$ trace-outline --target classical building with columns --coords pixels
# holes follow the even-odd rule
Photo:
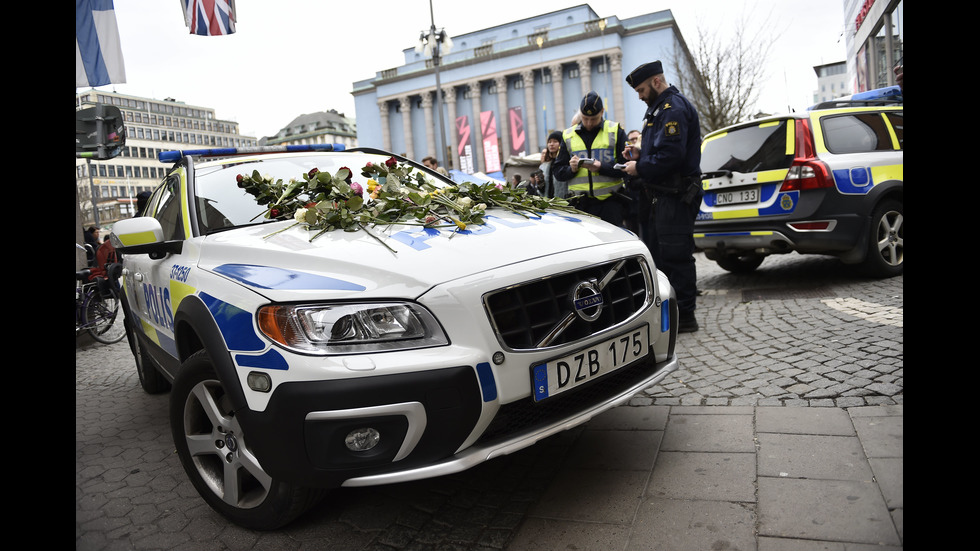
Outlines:
[[[668,82],[678,59],[686,66],[692,64],[691,56],[669,9],[622,20],[613,15],[600,17],[589,5],[584,4],[453,37],[451,50],[442,52],[437,74],[430,57],[412,47],[404,50],[405,65],[379,71],[374,78],[354,83],[358,145],[380,148],[417,159],[433,154],[443,166],[468,172],[496,173],[509,156],[541,152],[551,131],[567,128],[585,94],[594,89],[603,99],[607,118],[621,123],[627,130],[639,127],[646,107],[625,82],[625,76],[639,64],[659,59],[663,62]],[[443,127],[440,132],[437,107],[441,103]],[[441,85],[441,96],[436,98],[436,74]]]

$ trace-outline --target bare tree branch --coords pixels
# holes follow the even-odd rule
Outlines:
[[[674,65],[676,72],[677,87],[692,101],[698,111],[703,132],[708,132],[744,120],[752,115],[759,98],[761,85],[767,76],[765,63],[779,34],[770,23],[771,14],[761,20],[752,16],[753,9],[744,14],[729,27],[724,29],[708,29],[702,20],[697,23],[696,44],[692,55],[693,67],[679,47],[675,49]]]

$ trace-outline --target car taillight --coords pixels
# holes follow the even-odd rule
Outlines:
[[[834,181],[827,166],[816,158],[815,149],[808,119],[796,120],[796,156],[781,186],[780,191],[806,190],[811,189],[829,188],[834,186]]]

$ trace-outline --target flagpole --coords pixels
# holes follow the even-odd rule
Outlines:
[[[442,38],[437,38],[433,6],[432,0],[429,0],[430,6],[430,18],[431,22],[430,33],[430,39],[435,43],[433,47],[433,63],[436,85],[436,96],[437,122],[439,129],[439,135],[440,141],[438,149],[437,158],[443,164],[440,166],[451,166],[445,156],[447,147],[446,146],[445,131],[443,119],[442,94],[439,64],[440,66],[440,51]]]

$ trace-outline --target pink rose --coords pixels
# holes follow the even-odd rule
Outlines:
[[[350,184],[350,187],[352,191],[355,195],[362,196],[363,192],[363,190],[362,186],[358,183],[355,182]]]

